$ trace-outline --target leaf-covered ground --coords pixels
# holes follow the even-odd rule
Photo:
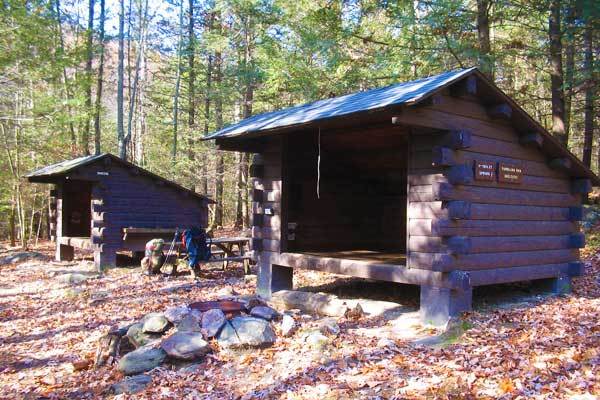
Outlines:
[[[289,338],[280,338],[274,347],[261,350],[213,353],[193,368],[177,369],[162,367],[151,371],[152,382],[145,391],[129,398],[235,399],[240,398],[312,399],[379,398],[411,399],[416,398],[595,399],[600,393],[600,256],[587,251],[587,275],[575,281],[573,294],[561,297],[526,296],[528,288],[505,287],[476,292],[477,310],[465,316],[463,335],[449,336],[435,347],[416,346],[412,340],[394,335],[398,322],[383,318],[339,319],[340,332],[321,348],[313,349],[302,341],[302,333],[319,322],[305,315],[297,333]],[[47,256],[0,265],[0,398],[104,398],[111,384],[123,379],[113,366],[94,370],[86,367],[87,361],[93,359],[97,339],[112,326],[139,318],[146,313],[193,301],[215,299],[225,295],[254,293],[254,281],[244,277],[241,267],[211,271],[196,285],[187,274],[175,278],[142,276],[136,268],[112,268],[104,277],[73,285],[58,276],[70,272],[91,270],[91,262],[84,258],[67,264],[51,261],[52,247],[46,244],[38,250]],[[317,286],[334,281],[335,276],[301,272],[295,277],[300,286]],[[398,300],[413,307],[418,303],[417,291],[406,289]],[[381,297],[385,287],[370,286],[368,293]],[[383,336],[393,340],[394,345],[377,346]],[[4,246],[0,258],[17,253]]]

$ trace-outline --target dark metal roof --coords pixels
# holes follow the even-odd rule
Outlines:
[[[241,139],[256,134],[277,134],[289,128],[306,127],[312,123],[366,111],[378,111],[390,106],[407,105],[416,105],[439,91],[473,74],[481,84],[481,92],[478,84],[478,93],[486,104],[507,102],[513,110],[511,121],[520,132],[539,132],[545,139],[540,150],[550,158],[567,157],[573,164],[569,171],[570,176],[590,178],[594,186],[600,186],[600,178],[576,156],[563,145],[509,96],[504,93],[491,81],[486,78],[476,67],[466,69],[451,71],[430,77],[339,97],[321,100],[315,102],[271,112],[256,115],[206,136],[204,140],[216,139],[225,141]]]
[[[50,183],[59,181],[69,173],[73,171],[98,161],[110,158],[110,162],[115,162],[127,168],[134,168],[142,174],[154,179],[159,180],[172,187],[180,191],[188,193],[196,197],[211,203],[213,202],[210,198],[182,186],[172,181],[151,172],[136,165],[123,160],[115,155],[107,153],[80,157],[74,159],[62,161],[58,163],[49,165],[25,175],[25,177],[31,182]]]
[[[107,154],[106,152],[105,154],[85,156],[76,158],[75,159],[62,161],[58,163],[52,164],[30,173],[24,176],[27,178],[40,177],[50,177],[64,174],[83,166],[91,163],[97,160],[104,158]]]
[[[376,109],[392,105],[410,104],[418,102],[436,90],[456,81],[475,70],[474,68],[445,72],[441,74],[417,80],[366,91],[349,94],[344,96],[326,99],[302,105],[256,115],[224,128],[209,135],[206,139],[226,138],[240,136],[249,133],[284,127],[346,115],[358,112]]]

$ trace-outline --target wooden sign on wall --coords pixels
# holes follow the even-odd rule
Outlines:
[[[499,163],[498,174],[498,181],[502,183],[514,183],[518,184],[522,182],[523,174],[523,170],[520,165],[504,163]]]
[[[476,160],[475,163],[475,177],[474,175],[475,180],[486,181],[495,181],[495,162],[481,161]]]

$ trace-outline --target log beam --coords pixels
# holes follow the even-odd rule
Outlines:
[[[455,165],[448,168],[443,172],[449,183],[454,184],[465,185],[473,183],[473,169],[467,165],[463,164]]]
[[[550,160],[549,164],[550,168],[557,170],[566,171],[570,169],[572,165],[571,160],[567,158],[557,158]]]
[[[576,179],[571,182],[571,192],[577,194],[586,194],[591,192],[593,188],[592,184],[590,179]]]
[[[522,145],[527,146],[529,146],[541,148],[543,144],[544,140],[543,136],[541,134],[536,132],[533,132],[520,136],[519,141]]]
[[[435,146],[432,150],[432,166],[441,166],[445,167],[452,166],[458,164],[457,159],[455,152],[451,148],[440,146]]]
[[[510,120],[512,116],[512,107],[505,103],[501,103],[503,104],[498,104],[488,108],[487,111],[491,118],[498,119]]]

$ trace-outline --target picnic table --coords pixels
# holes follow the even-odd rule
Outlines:
[[[224,237],[220,238],[216,238],[210,239],[212,245],[218,248],[222,252],[223,270],[226,269],[230,261],[239,261],[243,262],[245,274],[249,273],[249,265],[250,257],[245,256],[245,249],[248,245],[250,239],[246,237]],[[235,249],[237,246],[237,252]]]
[[[223,271],[227,268],[230,262],[242,262],[247,275],[250,271],[250,261],[251,257],[246,254],[246,249],[249,244],[250,238],[241,236],[237,237],[229,237],[211,238],[210,242],[213,248],[211,259],[202,263],[210,263],[223,262]],[[165,252],[167,252],[173,243],[173,251],[179,258],[185,251],[180,236],[173,242],[177,228],[144,228],[130,227],[123,229],[124,236],[123,237],[124,242],[130,243],[130,247],[138,251],[143,251],[146,242],[155,238],[162,238],[165,242]]]

